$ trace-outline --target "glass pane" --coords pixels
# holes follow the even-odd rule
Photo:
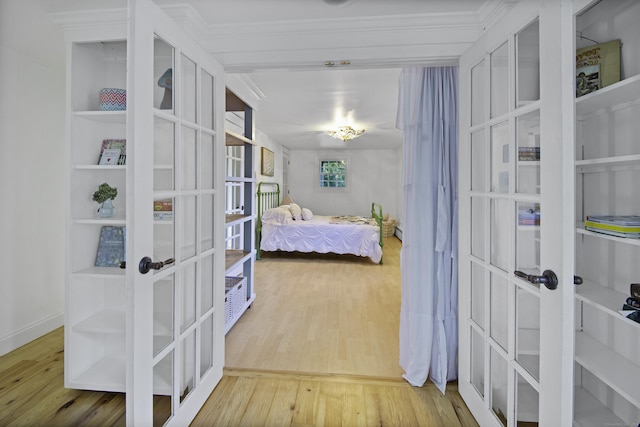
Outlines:
[[[156,38],[154,42],[154,80],[156,83],[154,87],[154,108],[166,110],[173,110],[173,93],[172,88],[174,56],[174,48],[160,38]]]
[[[226,146],[226,176],[233,177],[239,177],[243,176],[244,157],[243,156],[243,147],[237,146]]]
[[[540,120],[539,111],[534,111],[516,119],[516,139],[518,157],[517,164],[517,191],[520,193],[535,194],[540,194]]]
[[[498,275],[492,273],[490,276],[490,335],[503,349],[507,350],[508,338],[508,309],[509,305],[508,294],[508,280]]]
[[[159,191],[174,190],[174,166],[175,150],[174,152],[175,142],[174,123],[162,119],[154,118],[154,150],[153,154],[154,168],[154,190]]]
[[[539,419],[538,415],[539,411],[539,394],[524,378],[517,374],[516,419],[516,424],[519,426],[537,426]]]
[[[213,314],[210,315],[202,321],[200,332],[200,378],[203,378],[204,376],[213,365]]]
[[[195,386],[196,346],[196,332],[194,329],[188,336],[183,339],[182,344],[182,357],[181,376],[180,397],[180,402],[183,402],[185,398],[189,395]]]
[[[484,364],[484,340],[482,335],[477,332],[474,328],[471,328],[471,371],[471,382],[479,394],[484,398],[484,385],[485,381]]]
[[[243,194],[244,184],[236,182],[225,182],[226,188],[226,204],[225,213],[230,215],[233,214],[243,214],[244,207],[243,204]]]
[[[214,79],[212,75],[201,69],[201,125],[205,128],[210,129],[214,129]]]
[[[201,233],[200,237],[201,241],[201,251],[205,251],[209,249],[213,248],[214,236],[214,196],[210,194],[203,194],[201,197]]]
[[[471,263],[471,317],[483,330],[485,327],[484,315],[485,307],[484,309],[485,297],[485,290],[484,269],[479,265],[475,263]]]
[[[540,204],[529,202],[517,202],[517,224],[518,222],[516,237],[516,269],[526,272],[527,274],[540,275]]]
[[[504,199],[492,199],[491,204],[490,242],[490,250],[491,264],[496,266],[508,272],[509,253],[508,234],[511,215],[508,208],[509,202]]]
[[[173,208],[174,204],[173,199],[160,199],[154,201],[153,211],[154,219],[154,244],[153,257],[154,261],[164,261],[170,258],[175,258],[174,224],[173,217]]]
[[[153,368],[153,390],[154,395],[153,400],[153,426],[163,426],[172,414],[171,396],[173,391],[173,351],[171,351],[159,362]]]
[[[181,203],[180,222],[180,234],[182,238],[181,247],[181,257],[183,261],[195,255],[196,251],[196,233],[197,215],[196,196],[184,196]]]
[[[182,268],[181,277],[181,285],[180,289],[182,301],[180,331],[183,332],[191,325],[195,322],[196,316],[196,263],[191,263]]]
[[[485,121],[485,62],[484,60],[471,69],[471,116],[472,126],[480,124]]]
[[[506,43],[490,54],[491,66],[491,80],[490,90],[491,119],[505,114],[508,112],[508,84],[509,80],[508,65],[508,45]]]
[[[516,75],[517,83],[517,106],[519,107],[540,99],[540,60],[539,37],[539,23],[537,19],[516,35],[517,51]]]
[[[486,147],[484,135],[484,131],[480,130],[472,133],[471,136],[471,190],[483,192],[486,191],[485,177],[486,153]]]
[[[194,123],[196,122],[196,64],[185,56],[181,54],[181,68],[180,85],[181,92],[180,96],[181,102],[181,108],[180,117],[187,121]]]
[[[503,426],[507,427],[507,417],[508,411],[507,407],[508,385],[508,362],[492,347],[490,360],[491,366],[491,406],[492,410]]]
[[[190,128],[182,127],[181,136],[181,162],[182,168],[181,175],[182,179],[181,186],[182,190],[191,190],[196,189],[197,174],[196,163],[197,165],[196,135],[196,131]]]
[[[539,380],[540,328],[540,302],[539,297],[516,286],[516,328],[517,332],[516,341],[516,360],[537,380]]]
[[[491,191],[498,193],[509,193],[509,162],[510,158],[509,153],[508,128],[507,121],[491,127]]]
[[[200,189],[214,189],[214,167],[215,163],[214,144],[214,136],[205,133],[201,133],[201,154],[200,161],[202,174],[201,175]]]
[[[485,233],[486,229],[485,212],[485,197],[471,197],[471,254],[482,260],[485,260],[485,244],[486,240]]]
[[[173,341],[174,315],[174,274],[170,276],[154,283],[153,301],[154,331],[154,357],[169,344]]]
[[[213,307],[213,294],[214,278],[213,255],[212,255],[202,259],[201,264],[201,313],[205,313]]]

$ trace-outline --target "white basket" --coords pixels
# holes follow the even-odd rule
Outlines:
[[[395,230],[397,223],[395,219],[390,217],[387,221],[382,221],[382,236],[385,237],[390,237],[394,235],[395,234]]]
[[[247,277],[225,277],[225,323],[228,324],[238,313],[244,306],[246,302],[246,289]]]

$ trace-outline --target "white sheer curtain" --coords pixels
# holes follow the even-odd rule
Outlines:
[[[403,68],[400,78],[399,102],[397,127],[404,131],[403,152],[403,242],[401,251],[402,295],[400,322],[400,364],[405,372],[403,376],[413,386],[422,386],[429,377],[444,394],[447,381],[457,379],[457,158],[458,126],[457,119],[458,67]]]

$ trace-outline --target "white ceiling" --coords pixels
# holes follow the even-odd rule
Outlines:
[[[457,58],[481,35],[485,28],[517,0],[347,0],[346,4],[336,6],[328,4],[339,0],[153,0],[160,6],[223,64],[228,73],[233,73],[235,78],[248,84],[256,98],[256,128],[289,149],[372,149],[393,148],[401,146],[402,136],[395,126],[399,74],[402,66],[425,65],[452,65],[457,63]],[[122,0],[39,0],[45,10],[53,12],[117,7],[126,3]],[[344,124],[345,120],[366,132],[348,144],[332,138],[324,133],[330,127]],[[329,60],[339,65],[331,68],[324,65]],[[350,65],[340,66],[341,61],[347,61]]]

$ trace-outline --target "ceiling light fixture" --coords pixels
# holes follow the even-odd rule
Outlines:
[[[334,138],[339,139],[345,142],[349,141],[363,134],[366,131],[363,129],[357,130],[349,126],[342,126],[334,130],[328,131],[327,133]]]

